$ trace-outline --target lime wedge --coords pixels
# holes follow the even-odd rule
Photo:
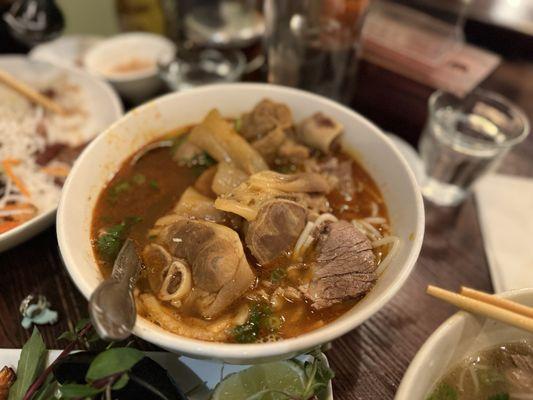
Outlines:
[[[212,400],[244,400],[267,389],[282,391],[291,394],[301,394],[303,390],[304,380],[304,373],[300,365],[293,361],[282,361],[278,362],[268,363],[253,366],[245,370],[229,375],[217,385],[212,396]],[[279,393],[268,393],[263,396],[258,398],[262,400],[287,400],[286,396]]]

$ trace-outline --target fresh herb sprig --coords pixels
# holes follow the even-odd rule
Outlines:
[[[87,318],[77,323],[73,330],[62,334],[59,338],[70,341],[63,352],[45,369],[45,362],[48,354],[39,331],[35,329],[30,339],[23,348],[18,365],[18,376],[9,393],[9,400],[35,400],[92,399],[109,400],[113,399],[154,398],[165,400],[185,400],[186,396],[169,376],[165,369],[138,350],[130,347],[131,341],[125,344],[114,342],[109,343],[100,339]],[[77,352],[71,352],[76,347],[84,350]],[[141,397],[134,397],[136,393]]]
[[[247,321],[244,324],[236,326],[233,330],[233,336],[236,342],[241,343],[251,343],[256,342],[259,338],[261,331],[273,332],[280,328],[281,322],[278,317],[272,315],[272,311],[266,303],[260,302],[252,303]]]

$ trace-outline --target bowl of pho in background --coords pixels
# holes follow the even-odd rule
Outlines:
[[[247,344],[208,342],[176,335],[141,317],[137,318],[134,334],[165,349],[192,357],[222,360],[231,363],[249,364],[292,357],[320,345],[331,341],[355,328],[383,307],[401,287],[413,269],[421,247],[424,229],[424,214],[422,198],[413,174],[390,140],[375,126],[360,115],[341,105],[323,97],[296,89],[264,84],[224,84],[203,87],[180,93],[169,94],[148,103],[132,111],[102,134],[83,152],[65,184],[57,218],[57,234],[63,260],[73,280],[84,296],[88,299],[102,279],[93,250],[91,239],[91,223],[99,195],[124,162],[143,146],[178,128],[200,122],[211,109],[217,108],[225,118],[234,118],[241,115],[265,98],[286,104],[291,110],[295,121],[300,121],[318,110],[344,125],[343,146],[368,172],[381,191],[387,206],[392,233],[400,239],[400,245],[391,262],[378,278],[375,287],[362,299],[337,319],[313,331],[294,337],[272,342]]]
[[[533,379],[532,369],[533,353],[533,334],[487,318],[460,311],[448,319],[434,332],[420,349],[411,363],[400,384],[395,400],[451,399],[456,398],[468,400],[483,400],[487,398],[508,399],[528,399],[533,398]],[[528,306],[533,306],[533,288],[502,292],[500,296]],[[522,365],[520,358],[511,359],[521,354],[523,360],[529,360],[530,365]],[[516,381],[514,386],[509,380]]]

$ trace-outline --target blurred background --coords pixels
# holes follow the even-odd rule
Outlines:
[[[46,9],[57,6],[64,19],[56,34],[109,36],[128,31],[146,31],[166,36],[177,45],[178,52],[191,63],[199,62],[197,54],[190,53],[195,47],[222,49],[224,54],[211,54],[215,62],[238,72],[233,80],[267,80],[320,92],[349,104],[385,129],[391,130],[415,144],[425,122],[427,98],[436,89],[442,89],[463,95],[479,85],[501,65],[501,58],[509,62],[500,81],[491,84],[505,91],[506,76],[519,75],[525,92],[532,94],[533,71],[526,66],[533,61],[533,2],[529,0],[377,0],[315,1],[303,0],[299,2],[244,0],[240,1],[218,0],[70,0],[24,1],[0,0],[1,13],[5,13],[19,3],[26,7],[34,3]],[[0,25],[0,52],[25,53],[37,44],[14,38],[4,17]],[[330,10],[331,20],[338,24],[325,28],[321,38],[302,37],[316,34],[313,30],[313,5]],[[245,54],[247,62],[242,72],[238,57],[228,49],[237,49]],[[313,70],[326,59],[330,69],[317,74]],[[194,85],[210,82],[212,77],[194,76]],[[179,89],[190,84],[181,82],[170,82],[171,89]],[[303,68],[297,67],[298,58],[307,60]],[[303,15],[305,10],[306,23],[294,16]],[[389,101],[380,101],[385,91]],[[295,29],[301,29],[300,36],[292,34]],[[309,76],[315,76],[320,83],[312,82]],[[47,24],[53,25],[52,17]]]

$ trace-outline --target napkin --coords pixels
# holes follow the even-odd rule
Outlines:
[[[506,175],[493,174],[484,178],[475,186],[475,191],[482,233],[494,289],[497,292],[528,287],[533,287],[533,179]]]

